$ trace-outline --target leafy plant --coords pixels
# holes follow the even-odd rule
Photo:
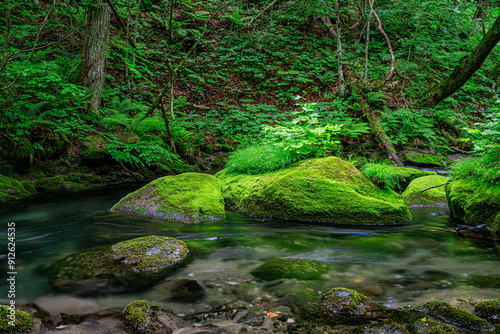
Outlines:
[[[230,172],[234,172],[250,174],[257,174],[275,170],[286,166],[300,159],[299,157],[293,150],[288,150],[284,147],[276,143],[264,143],[262,144],[249,146],[243,149],[235,151],[229,158],[227,162],[226,167]]]
[[[404,180],[402,176],[394,173],[393,168],[395,167],[388,165],[371,163],[367,163],[359,170],[367,179],[371,181],[380,188],[391,189],[398,189],[400,182]]]

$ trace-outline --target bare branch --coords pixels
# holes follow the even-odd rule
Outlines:
[[[428,190],[440,187],[451,183],[458,180],[468,178],[466,177],[460,177],[460,178],[449,181],[442,184],[430,187],[423,190],[420,192],[422,193]]]
[[[134,48],[136,48],[136,44],[135,43],[130,36],[129,32],[118,13],[116,8],[113,4],[111,0],[106,0],[106,1],[110,7],[118,21],[119,24],[122,30],[126,35],[129,42]]]

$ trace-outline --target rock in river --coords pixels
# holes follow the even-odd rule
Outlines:
[[[275,171],[254,175],[231,173],[225,169],[215,175],[222,181],[223,196],[227,207],[242,213],[260,217],[291,219],[295,220],[344,224],[355,224],[378,225],[403,223],[412,219],[408,209],[399,195],[391,190],[380,189],[368,180],[351,164],[335,157],[327,157],[302,161],[285,168]]]
[[[422,193],[422,190],[448,182],[450,180],[444,176],[434,175],[421,177],[412,181],[402,195],[405,201],[408,206],[422,206],[426,207],[443,206],[447,206],[445,190],[443,186],[427,190]]]
[[[185,173],[174,176],[166,176],[155,180],[138,190],[127,195],[110,209],[114,212],[125,212],[145,215],[188,223],[196,223],[206,221],[216,221],[225,218],[224,201],[221,192],[221,184],[219,180],[211,175],[200,173]]]
[[[100,293],[117,293],[144,288],[160,280],[167,274],[183,263],[189,252],[184,242],[172,238],[161,236],[147,236],[121,242],[110,246],[103,246],[89,249],[68,256],[54,263],[48,267],[47,272],[51,286],[57,291],[68,292],[79,295],[94,295]]]

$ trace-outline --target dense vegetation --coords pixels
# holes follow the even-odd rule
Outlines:
[[[455,165],[454,172],[458,177],[476,175],[489,182],[500,181],[500,115],[497,80],[500,67],[500,51],[495,47],[471,78],[452,95],[437,104],[431,98],[441,82],[455,75],[456,66],[463,63],[485,36],[493,36],[500,10],[498,1],[437,1],[355,0],[350,1],[284,0],[201,1],[183,0],[115,0],[49,1],[8,0],[0,2],[0,46],[0,173],[6,175],[25,174],[44,165],[46,161],[65,161],[69,164],[79,164],[78,154],[91,135],[102,136],[104,149],[129,172],[140,172],[144,167],[153,170],[180,158],[193,164],[199,156],[242,149],[230,158],[228,168],[254,173],[274,169],[306,157],[336,155],[346,159],[384,157],[382,145],[368,130],[373,127],[361,105],[364,100],[398,152],[408,149],[419,149],[438,154],[462,153],[473,157]],[[105,61],[96,74],[89,70],[88,56],[100,56]],[[100,24],[100,33],[109,28],[109,40],[100,40],[92,26]],[[122,141],[118,135],[124,132],[136,133],[140,140]],[[100,75],[104,80],[102,88],[92,84]],[[96,41],[106,47],[99,51],[90,45]]]

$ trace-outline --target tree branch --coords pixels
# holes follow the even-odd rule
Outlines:
[[[113,4],[111,0],[106,0],[106,1],[110,7],[118,21],[119,24],[122,30],[126,35],[129,42],[134,48],[136,48],[136,44],[135,43],[131,38],[127,28],[121,19],[121,18],[118,13],[116,8]]]
[[[469,177],[460,177],[460,178],[446,182],[442,184],[430,187],[425,189],[420,192],[421,193],[422,193],[428,190],[440,187],[458,180],[467,178]]]

